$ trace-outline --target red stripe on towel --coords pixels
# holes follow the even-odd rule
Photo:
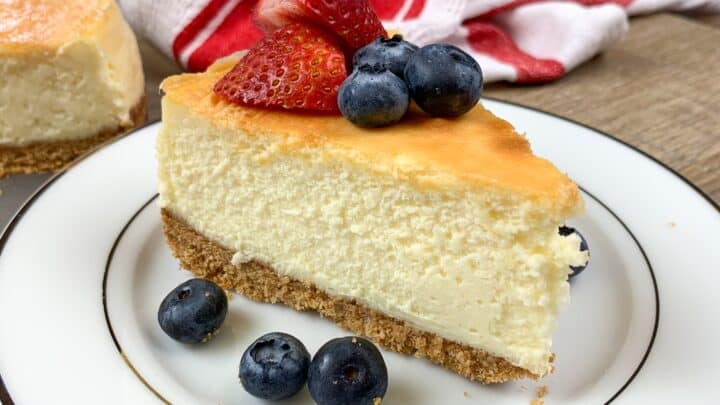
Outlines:
[[[510,36],[497,26],[487,21],[470,20],[464,23],[469,32],[467,40],[472,49],[478,52],[486,54],[498,60],[513,66],[517,73],[517,82],[523,83],[542,82],[556,80],[564,74],[565,68],[560,62],[549,59],[538,59],[520,50]]]
[[[239,50],[251,48],[264,34],[256,27],[251,18],[253,9],[258,0],[244,0],[239,3],[228,15],[221,24],[189,57],[187,67],[189,71],[203,71],[218,58],[225,56]]]
[[[412,0],[412,4],[403,19],[406,20],[414,19],[418,17],[424,9],[427,0]]]
[[[188,25],[184,27],[180,33],[176,36],[172,46],[172,51],[175,59],[179,61],[180,55],[185,47],[193,41],[198,34],[212,20],[222,7],[226,4],[228,0],[211,0],[191,21]]]

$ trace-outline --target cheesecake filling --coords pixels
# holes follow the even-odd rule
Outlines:
[[[136,39],[114,2],[109,2],[95,23],[83,34],[56,48],[40,46],[26,46],[0,47],[0,146],[20,146],[33,143],[79,139],[96,135],[104,130],[132,126],[130,111],[141,99],[144,93],[144,79]]]
[[[284,147],[281,137],[270,134],[252,134],[216,126],[166,97],[163,101],[163,125],[157,142],[160,204],[207,237],[236,252],[233,262],[257,260],[272,266],[277,272],[314,285],[328,293],[348,298],[450,340],[487,351],[537,375],[548,373],[551,338],[558,311],[569,300],[568,268],[586,261],[576,236],[561,237],[556,230],[566,220],[555,211],[548,212],[528,198],[494,189],[454,186],[445,190],[420,187],[408,180],[379,174],[347,157],[347,151],[309,145],[289,150]]]

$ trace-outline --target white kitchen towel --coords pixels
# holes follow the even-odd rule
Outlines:
[[[522,83],[553,81],[621,39],[628,29],[628,15],[644,14],[660,11],[675,11],[709,13],[720,13],[720,0],[415,0],[369,0],[387,29],[397,29],[410,41],[420,45],[439,42],[455,44],[472,54],[482,66],[486,82],[503,80]],[[201,71],[218,58],[252,46],[264,34],[252,23],[251,14],[258,0],[118,0],[124,13],[136,31],[147,38],[184,68],[191,71]]]

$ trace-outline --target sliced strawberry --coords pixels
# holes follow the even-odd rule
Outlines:
[[[258,42],[213,88],[216,93],[231,102],[245,105],[333,112],[337,112],[337,95],[339,87],[347,76],[345,59],[340,46],[334,37],[320,29],[299,23],[291,23],[269,34]]]
[[[386,36],[386,33],[378,17],[375,13],[368,0],[260,0],[255,9],[254,18],[255,24],[267,32],[275,29],[292,21],[311,22],[330,30],[341,38],[352,53],[361,47],[369,43],[379,36]]]

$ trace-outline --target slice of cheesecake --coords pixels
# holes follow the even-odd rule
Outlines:
[[[264,110],[230,104],[213,93],[213,86],[236,62],[232,60],[214,64],[206,73],[173,76],[163,82],[163,124],[157,143],[160,196],[165,234],[170,246],[185,268],[258,301],[283,303],[299,310],[313,310],[358,334],[366,335],[387,349],[422,357],[471,379],[492,383],[526,377],[540,377],[550,371],[550,343],[558,312],[569,297],[568,266],[583,264],[587,258],[579,249],[579,238],[558,235],[558,228],[568,217],[582,212],[583,206],[577,186],[549,162],[533,155],[526,139],[515,132],[511,125],[479,106],[455,120],[440,119],[413,112],[397,125],[372,131],[356,127],[342,117]]]
[[[109,139],[143,122],[145,117],[144,80],[136,39],[113,0],[8,0],[0,3],[0,177],[10,174],[49,171],[58,169],[81,154]]]

